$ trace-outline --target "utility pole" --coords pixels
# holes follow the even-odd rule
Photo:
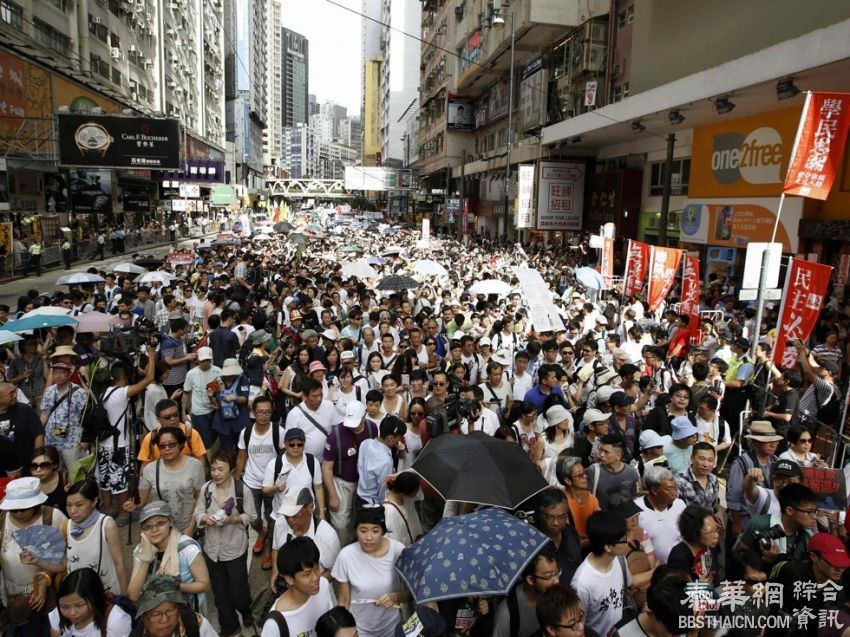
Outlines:
[[[676,138],[675,134],[671,133],[667,135],[667,151],[663,179],[663,187],[658,236],[658,244],[661,246],[667,246],[667,231],[671,190],[672,168],[675,142]]]

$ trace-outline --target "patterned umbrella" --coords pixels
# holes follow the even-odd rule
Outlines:
[[[381,280],[377,285],[377,289],[381,290],[398,291],[417,288],[420,284],[413,278],[405,275],[391,275]]]
[[[523,571],[549,539],[530,524],[518,519],[502,509],[493,508],[459,516],[444,518],[428,533],[403,551],[395,567],[414,596],[417,604],[461,597],[505,595],[519,579]]]

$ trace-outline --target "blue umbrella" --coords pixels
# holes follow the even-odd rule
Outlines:
[[[416,600],[417,604],[461,597],[505,595],[515,584],[524,570],[549,539],[534,527],[500,508],[489,508],[465,515],[444,518],[430,531],[418,541],[404,549],[395,566]]]
[[[398,228],[396,228],[391,226],[386,228],[385,228],[380,232],[383,234],[395,234],[398,232]]]
[[[79,322],[70,316],[62,315],[37,315],[8,322],[0,328],[8,331],[17,332],[61,326],[66,325],[75,325]]]
[[[575,270],[575,277],[577,281],[587,288],[590,289],[600,290],[604,285],[604,280],[601,274],[595,269],[588,267],[582,267]]]

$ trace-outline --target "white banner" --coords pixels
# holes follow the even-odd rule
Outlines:
[[[421,238],[423,242],[427,244],[430,240],[430,218],[422,218],[422,236]]]
[[[516,276],[525,295],[529,306],[529,314],[535,332],[558,331],[565,330],[563,320],[553,302],[549,288],[538,271],[534,269],[522,267],[513,267],[512,270]]]
[[[554,162],[540,162],[540,169],[537,204],[537,230],[582,230],[583,199],[586,165],[578,163]]]
[[[518,198],[517,217],[515,226],[517,229],[530,228],[534,227],[533,187],[534,183],[534,170],[535,168],[533,164],[521,164],[518,170]]]
[[[179,183],[179,191],[180,197],[192,199],[193,198],[200,198],[200,185],[196,184]]]

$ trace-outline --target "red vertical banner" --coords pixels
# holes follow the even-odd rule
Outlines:
[[[699,319],[700,281],[700,266],[698,257],[685,255],[683,258],[683,274],[682,291],[680,309],[681,314],[689,315],[689,329],[692,339],[699,336]]]
[[[775,339],[774,360],[783,362],[787,341],[799,339],[806,340],[810,335],[821,312],[833,268],[828,266],[799,259],[792,259],[786,281],[785,292],[780,313],[780,320]]]
[[[614,242],[613,238],[608,237],[604,237],[603,242],[602,255],[600,267],[601,272],[604,282],[604,289],[611,289],[612,285],[613,270],[614,248],[613,244]]]
[[[647,299],[650,311],[654,312],[669,293],[673,285],[683,254],[683,250],[665,247],[651,246],[649,264],[649,285]]]
[[[624,275],[624,286],[623,293],[627,296],[634,296],[640,294],[643,289],[647,275],[651,247],[647,244],[629,239],[625,272]]]
[[[808,95],[797,133],[787,175],[783,188],[784,193],[823,200],[827,198],[830,190],[836,178],[850,125],[850,93],[827,93],[813,92]]]

